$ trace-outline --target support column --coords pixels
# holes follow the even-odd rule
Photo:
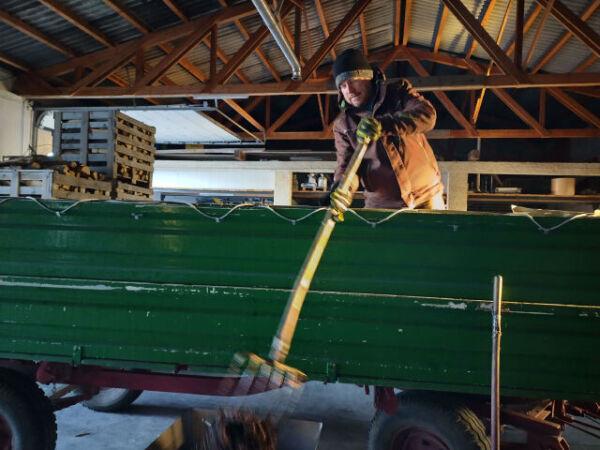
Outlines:
[[[292,206],[292,181],[293,177],[291,171],[284,171],[279,170],[275,171],[274,190],[274,205],[279,206]]]
[[[446,186],[448,210],[461,211],[467,211],[468,181],[468,173],[463,171],[448,170],[447,175],[447,184]]]

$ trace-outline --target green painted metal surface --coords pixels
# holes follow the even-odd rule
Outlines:
[[[541,232],[528,218],[509,215],[406,212],[374,228],[351,215],[336,228],[305,304],[288,363],[307,372],[310,378],[392,386],[488,394],[491,359],[491,304],[493,275],[503,274],[505,308],[503,318],[502,393],[510,396],[600,399],[600,265],[600,218],[582,218],[549,233]],[[183,205],[94,202],[78,204],[62,215],[53,214],[30,200],[11,200],[0,205],[0,356],[135,368],[171,368],[180,363],[208,372],[226,369],[235,351],[251,351],[265,355],[296,275],[322,217],[321,212],[293,225],[266,209],[252,208],[237,209],[218,223]],[[293,219],[305,216],[311,210],[279,207],[278,212]],[[559,224],[563,218],[537,218],[545,227]],[[363,216],[379,220],[389,213],[362,211]],[[207,208],[201,212],[220,217],[227,209]],[[50,208],[63,209],[71,203],[47,202]]]

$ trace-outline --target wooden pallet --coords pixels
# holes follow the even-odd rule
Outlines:
[[[153,199],[153,190],[151,189],[116,181],[114,188],[115,198],[118,200],[152,201]]]
[[[52,197],[59,199],[69,199],[73,200],[92,199],[98,199],[107,200],[111,199],[112,183],[108,181],[101,181],[90,179],[82,178],[70,175],[66,175],[56,172],[53,174]]]
[[[43,199],[51,198],[52,194],[52,170],[34,170],[11,168],[9,169],[0,169],[0,197],[10,197],[33,196],[39,197]]]
[[[113,175],[113,179],[125,182],[129,184],[146,188],[150,188],[152,184],[153,167],[155,156],[155,128],[147,125],[121,113],[116,113],[115,118],[116,124]]]

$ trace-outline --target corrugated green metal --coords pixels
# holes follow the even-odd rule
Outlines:
[[[305,371],[313,378],[413,388],[488,393],[490,368],[492,276],[499,274],[505,276],[502,366],[503,393],[520,396],[583,399],[600,399],[600,309],[598,252],[600,248],[600,218],[574,220],[553,232],[543,233],[526,217],[504,215],[408,212],[374,228],[351,216],[336,228],[306,302],[288,363]],[[236,350],[266,353],[294,279],[322,217],[319,213],[293,226],[264,208],[239,209],[217,224],[187,206],[157,204],[143,205],[113,202],[80,204],[58,217],[30,200],[0,203],[0,354],[4,356],[143,368],[186,364],[205,371],[223,370]],[[295,219],[308,214],[308,209],[282,208],[277,211]],[[549,226],[564,220],[559,218],[538,218],[539,222]],[[215,208],[201,211],[217,216],[228,210]],[[363,215],[381,219],[387,214],[364,211]],[[70,204],[56,202],[47,204],[56,209]]]

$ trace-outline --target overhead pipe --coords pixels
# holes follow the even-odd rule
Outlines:
[[[292,80],[302,80],[301,67],[298,59],[290,44],[285,37],[276,20],[270,7],[267,5],[265,0],[251,0],[257,10],[263,21],[269,30],[285,57],[291,67],[292,75]]]

